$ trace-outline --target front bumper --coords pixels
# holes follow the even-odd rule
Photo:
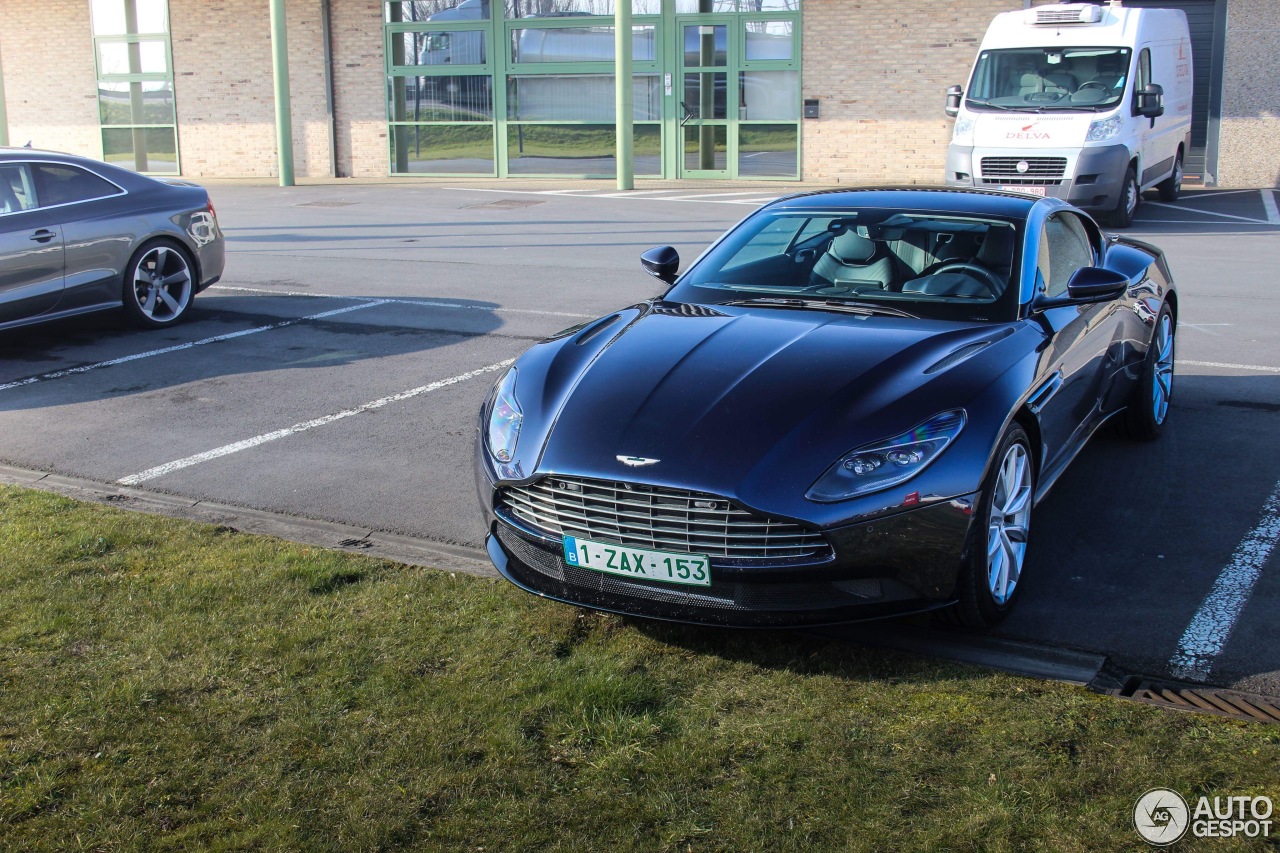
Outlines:
[[[1048,197],[1059,198],[1086,210],[1097,211],[1112,211],[1118,204],[1131,155],[1127,147],[1123,145],[1054,150],[1003,148],[977,148],[952,144],[948,150],[946,183],[951,186],[975,187],[982,189],[1007,189],[1038,194],[1042,191]],[[994,177],[983,174],[982,158],[1033,158],[1037,157],[1063,157],[1066,161],[1065,172],[1060,180],[1044,181]]]
[[[890,617],[936,609],[951,603],[957,575],[964,556],[976,494],[878,519],[822,531],[834,554],[826,561],[801,565],[730,565],[711,560],[712,584],[708,587],[693,587],[618,576],[570,565],[563,559],[562,539],[528,527],[497,504],[493,483],[482,462],[477,465],[477,481],[488,527],[486,549],[497,570],[508,580],[527,591],[554,600],[604,611],[684,623],[740,627],[792,627],[834,624]]]

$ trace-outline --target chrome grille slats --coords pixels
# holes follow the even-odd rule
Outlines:
[[[1006,184],[1031,185],[1057,185],[1065,176],[1067,160],[1063,157],[983,157],[980,162],[982,179],[988,181]],[[1018,171],[1018,165],[1021,161],[1027,164],[1025,173]]]
[[[514,518],[533,529],[553,537],[573,536],[636,547],[704,555],[737,561],[793,559],[830,553],[830,547],[820,534],[791,522],[762,517],[737,507],[724,498],[708,494],[652,486],[552,476],[526,486],[502,488],[501,501]]]

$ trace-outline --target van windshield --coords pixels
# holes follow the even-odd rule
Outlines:
[[[1089,47],[1070,48],[1053,47],[985,50],[980,53],[967,94],[966,105],[973,110],[992,109],[1038,112],[1056,110],[1101,111],[1115,106],[1123,96],[1129,75],[1131,51],[1127,48]]]

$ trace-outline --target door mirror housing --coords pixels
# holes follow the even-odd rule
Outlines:
[[[1165,110],[1163,100],[1163,88],[1157,84],[1148,84],[1135,93],[1135,113],[1143,117],[1153,119],[1163,115]]]
[[[952,85],[946,91],[946,98],[945,111],[947,115],[954,118],[958,115],[960,108],[963,95],[962,87],[958,85]]]
[[[680,259],[677,251],[672,246],[663,246],[648,250],[641,255],[641,266],[651,275],[667,284],[673,284],[676,278],[679,268]]]
[[[1068,281],[1066,296],[1049,297],[1042,294],[1036,297],[1031,307],[1033,313],[1060,307],[1092,304],[1112,301],[1124,295],[1131,283],[1130,278],[1122,273],[1110,269],[1098,267],[1083,267],[1075,272]]]

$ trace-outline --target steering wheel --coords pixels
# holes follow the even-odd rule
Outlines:
[[[954,261],[945,263],[931,274],[936,275],[948,272],[959,272],[977,280],[988,288],[990,298],[998,298],[1004,287],[1004,283],[996,273],[980,265],[968,262]]]
[[[1091,80],[1083,83],[1077,88],[1077,92],[1092,88],[1098,89],[1104,92],[1108,92],[1112,89],[1101,81]]]

